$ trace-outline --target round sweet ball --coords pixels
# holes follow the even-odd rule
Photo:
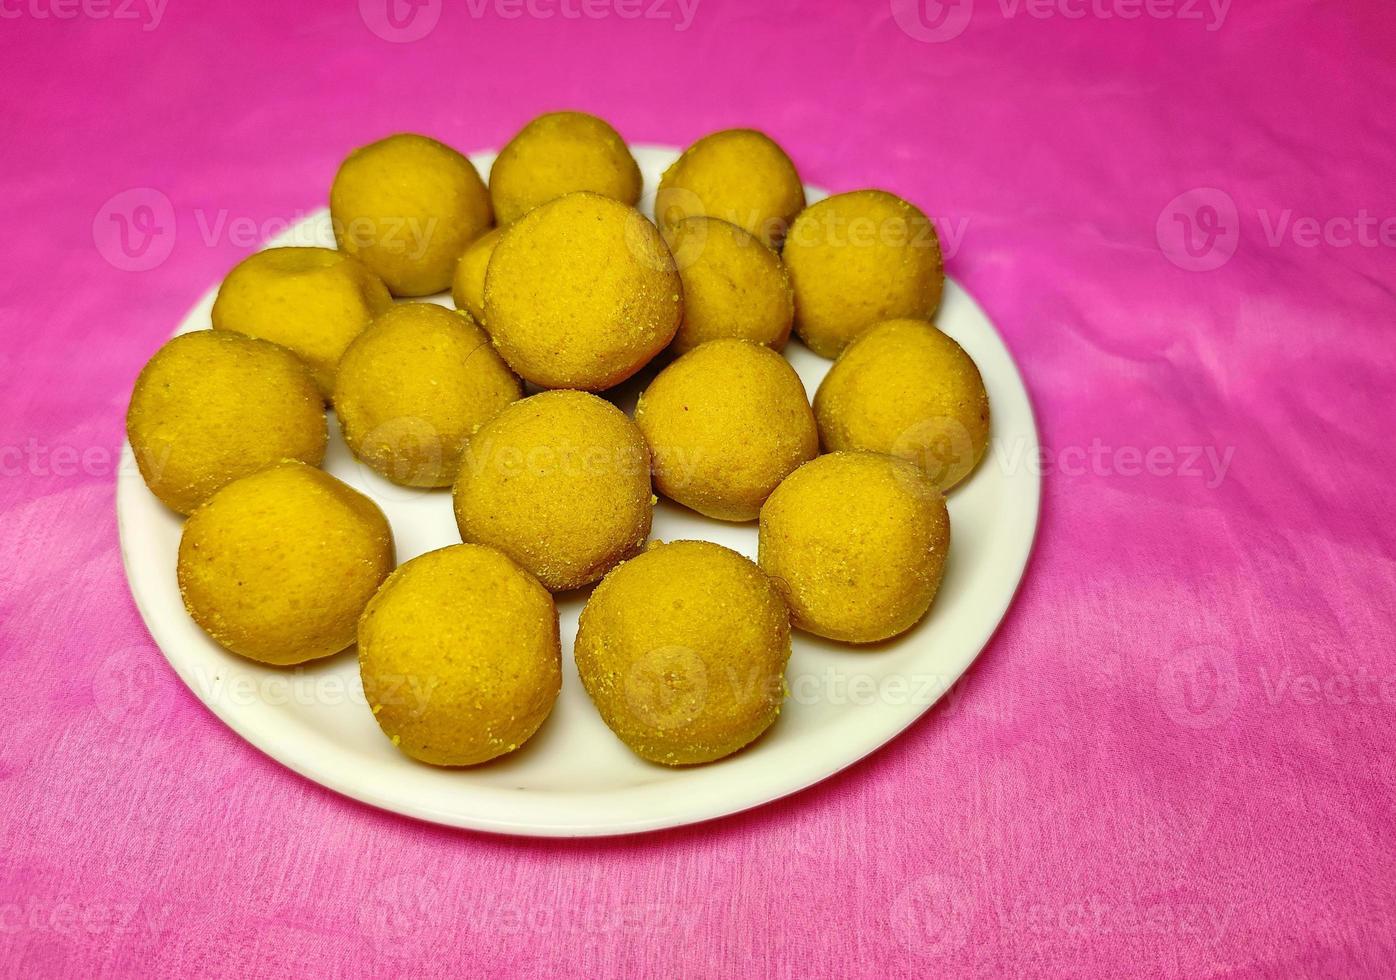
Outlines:
[[[186,609],[198,625],[225,648],[250,659],[272,665],[296,664],[338,653],[354,642],[357,618],[394,567],[393,538],[386,518],[372,501],[323,471],[290,461],[242,478],[223,488],[188,518],[178,550],[177,579]]]
[[[663,175],[656,195],[656,214],[661,225],[673,225],[687,217],[703,214],[739,225],[769,246],[778,246],[798,213],[805,207],[805,189],[796,168],[784,150],[765,134],[749,129],[735,129],[710,134],[689,147]]]
[[[918,465],[937,488],[945,492],[959,483],[979,464],[988,444],[990,425],[989,398],[975,361],[953,340],[927,321],[902,319],[882,323],[865,332],[845,349],[822,382],[813,403],[825,450],[866,450],[902,457]]]
[[[373,598],[358,623],[358,659],[365,696],[383,733],[408,757],[439,766],[474,766],[514,751],[532,737],[550,713],[561,688],[559,620],[551,595],[530,575],[494,548],[462,544],[423,554],[397,569]]]
[[[643,179],[637,164],[620,134],[604,121],[592,115],[570,111],[545,114],[529,122],[501,151],[490,172],[489,189],[497,219],[502,224],[509,224],[537,206],[575,191],[590,191],[632,206],[640,199]]]
[[[351,346],[341,362],[335,393],[336,412],[349,449],[372,469],[396,483],[413,487],[444,487],[454,483],[468,438],[487,420],[523,395],[521,383],[490,345],[487,335],[466,315],[435,304],[418,302],[398,305],[377,319]]]
[[[791,650],[789,614],[777,589],[755,564],[734,551],[706,541],[680,541],[656,546],[612,571],[592,594],[582,612],[575,647],[576,662],[582,682],[606,724],[640,758],[671,766],[704,763],[727,756],[752,742],[776,721],[785,694],[784,673]]]
[[[433,139],[414,134],[397,134],[353,151],[341,165],[331,186],[330,203],[332,226],[340,249],[363,260],[397,296],[425,296],[449,289],[456,262],[466,247],[493,224],[489,193],[471,162],[457,151]]]
[[[575,391],[545,392],[513,403],[480,428],[470,440],[454,491],[454,510],[462,540],[499,548],[554,592],[578,588],[598,580],[613,566],[640,551],[649,534],[653,511],[649,453],[642,434],[620,410],[597,396]]]
[[[737,226],[718,219],[701,216],[686,218],[665,230],[664,237],[675,258],[683,288],[684,317],[671,348],[681,354],[709,340],[732,338],[750,340],[781,351],[791,332],[794,308],[793,291],[788,276],[778,255],[752,235]]]
[[[235,334],[203,330],[178,336],[166,343],[142,369],[135,384],[126,418],[127,435],[143,480],[159,500],[178,513],[188,514],[228,483],[289,458],[317,466],[324,458],[328,429],[322,397],[305,365],[290,352],[276,345]]]
[[[892,318],[930,318],[939,305],[944,279],[941,251],[934,225],[914,206],[888,192],[869,190],[836,195],[809,207],[796,220],[785,243],[783,257],[795,291],[795,331],[814,352],[828,358],[835,358],[849,342],[873,325]]]
[[[457,308],[467,311],[478,323],[484,323],[484,283],[489,262],[503,230],[496,228],[483,235],[468,246],[457,264],[452,285],[453,300]]]
[[[652,452],[656,485],[664,495],[707,516],[728,521],[754,521],[767,497],[791,472],[818,454],[819,442],[815,419],[799,376],[780,354],[746,340],[719,340],[703,344],[679,358],[659,373],[639,399],[635,418]]]
[[[763,570],[773,579],[789,604],[794,624],[816,635],[852,643],[869,643],[896,636],[917,623],[928,610],[940,586],[950,540],[950,524],[944,498],[915,465],[893,456],[863,452],[839,452],[819,457],[794,472],[771,496],[761,511],[758,559]]]
[[[625,381],[671,342],[683,317],[682,288],[673,258],[655,226],[631,207],[590,192],[577,192],[537,207],[505,230],[488,265],[485,290],[485,325],[496,346],[515,372],[539,387],[600,391]]]
[[[212,327],[270,341],[293,351],[309,365],[318,385],[327,397],[332,393],[337,365],[347,347],[374,318],[392,305],[392,298],[383,282],[359,261],[337,250],[313,247],[283,247],[256,252],[235,267],[220,286],[212,311]]]

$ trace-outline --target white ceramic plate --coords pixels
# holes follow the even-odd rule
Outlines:
[[[977,304],[954,283],[948,283],[938,324],[970,353],[982,371],[992,406],[993,443],[982,465],[949,496],[954,539],[942,588],[930,614],[908,634],[870,649],[845,647],[796,631],[788,675],[791,696],[774,727],[748,749],[712,765],[675,769],[649,764],[632,755],[604,725],[581,686],[570,653],[583,598],[572,595],[559,602],[564,658],[562,693],[551,716],[530,743],[504,759],[466,770],[437,769],[411,761],[387,742],[366,707],[353,650],[308,666],[291,669],[264,667],[222,650],[194,625],[182,607],[174,570],[182,521],[144,488],[127,445],[117,487],[117,509],[124,563],[133,596],[156,643],[191,690],[244,739],[294,771],[343,794],[385,809],[447,825],[533,836],[613,835],[689,824],[748,809],[806,788],[866,756],[907,728],[964,672],[994,632],[1018,587],[1034,539],[1040,494],[1037,433],[1023,382],[1000,337]],[[393,525],[399,562],[459,541],[448,491],[424,492],[398,488],[354,461],[332,422],[325,469],[376,499]],[[756,558],[757,527],[712,521],[662,499],[654,515],[654,539],[705,538]],[[267,245],[334,245],[327,213],[319,213]],[[812,396],[830,365],[793,340],[786,351]],[[636,147],[650,205],[659,176],[678,153],[670,148]],[[209,327],[212,289],[178,326],[178,333]],[[493,155],[471,158],[486,175]],[[633,408],[634,389],[617,400]],[[811,188],[811,202],[826,195]]]

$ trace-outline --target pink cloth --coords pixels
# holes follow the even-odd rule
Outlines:
[[[0,958],[4,975],[875,976],[1393,976],[1396,806],[1392,481],[1393,291],[1396,287],[1396,29],[1390,4],[1089,0],[960,0],[959,5],[715,0],[433,0],[388,20],[384,0],[325,3],[6,0],[0,30],[4,270],[0,479]],[[990,647],[948,700],[877,756],[800,796],[715,824],[620,840],[553,842],[459,833],[372,810],[297,777],[239,740],[183,688],[150,640],[125,588],[113,520],[113,471],[131,379],[196,297],[260,240],[319,204],[345,151],[394,130],[420,130],[468,150],[499,146],[532,114],[569,105],[600,113],[633,141],[684,144],[715,128],[754,124],[782,141],[810,180],[835,190],[882,186],[916,201],[939,221],[955,274],[989,311],[1021,364],[1039,414],[1048,471],[1036,554],[1017,602]],[[1005,446],[989,465],[1032,465]]]

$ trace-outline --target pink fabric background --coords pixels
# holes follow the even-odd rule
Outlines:
[[[1388,2],[1187,4],[1021,0],[961,0],[942,23],[878,2],[699,2],[689,24],[670,0],[655,19],[597,0],[587,16],[543,19],[480,0],[427,0],[414,27],[440,19],[423,39],[390,43],[382,3],[170,2],[161,11],[81,0],[6,0],[0,38],[3,389],[0,403],[0,962],[5,976],[410,974],[452,976],[1391,976],[1396,969],[1396,665],[1393,661],[1393,292],[1396,288],[1396,19]],[[112,468],[131,379],[193,301],[261,238],[320,204],[346,150],[394,130],[421,130],[468,150],[499,146],[532,114],[567,105],[601,113],[633,140],[683,144],[715,128],[755,124],[783,141],[810,180],[836,190],[881,186],[913,199],[940,222],[954,275],[987,307],[1022,366],[1037,408],[1048,463],[1038,548],[1018,600],[996,638],[951,697],[877,756],[797,798],[709,825],[629,839],[558,843],[457,833],[370,810],[290,774],[235,737],[182,687],[151,642],[125,588],[114,525]],[[113,213],[157,232],[134,260],[119,250]]]

